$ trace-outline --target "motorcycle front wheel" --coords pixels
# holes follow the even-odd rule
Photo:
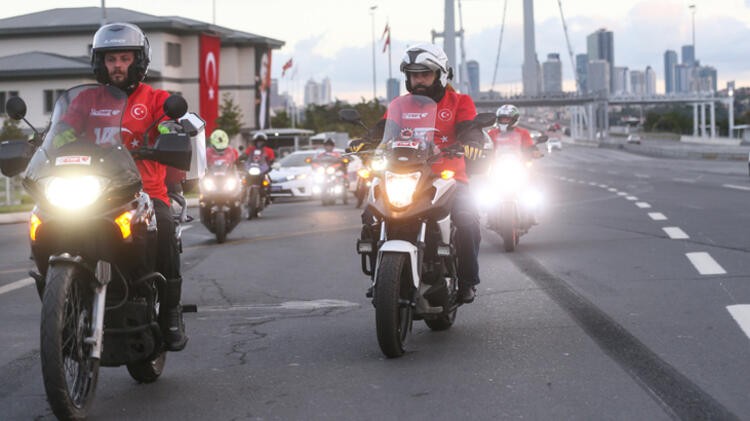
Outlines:
[[[224,212],[217,212],[215,216],[214,225],[217,242],[220,244],[225,242],[227,233],[226,226],[226,220]]]
[[[60,419],[85,419],[92,403],[98,377],[99,360],[91,357],[91,344],[86,343],[86,339],[92,335],[94,327],[93,302],[94,292],[89,286],[91,281],[80,268],[71,263],[58,263],[49,267],[42,307],[40,352],[42,372],[47,399],[56,417]]]
[[[502,238],[505,252],[511,252],[515,251],[519,239],[518,236],[516,212],[513,206],[504,207],[500,222],[500,234]]]
[[[374,301],[376,317],[376,329],[379,346],[386,357],[391,358],[401,357],[404,353],[407,336],[411,329],[412,319],[411,295],[412,287],[408,280],[408,266],[406,262],[406,255],[401,253],[383,253],[379,266],[376,280]]]
[[[259,194],[257,188],[250,187],[250,190],[248,194],[248,199],[247,206],[248,210],[247,219],[250,220],[255,217],[256,217],[259,211]]]

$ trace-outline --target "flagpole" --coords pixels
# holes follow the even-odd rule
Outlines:
[[[378,5],[374,5],[370,7],[371,20],[372,42],[372,67],[373,89],[373,101],[377,102],[376,89],[376,66],[375,64],[376,54],[375,27],[374,22],[374,12],[376,8],[377,10]]]
[[[392,79],[392,70],[391,51],[391,43],[392,45],[391,36],[391,31],[388,20],[387,19],[388,35],[388,70],[389,80]]]

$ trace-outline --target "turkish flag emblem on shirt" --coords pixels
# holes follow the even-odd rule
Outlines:
[[[216,125],[216,119],[218,118],[219,98],[219,61],[221,46],[221,42],[219,37],[206,34],[201,34],[200,41],[200,54],[199,58],[200,62],[199,84],[200,98],[200,115],[206,122],[206,134],[212,133]]]

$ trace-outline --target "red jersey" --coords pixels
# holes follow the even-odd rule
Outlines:
[[[163,113],[163,103],[170,94],[163,90],[157,90],[148,85],[140,83],[136,90],[128,96],[125,110],[122,112],[122,100],[113,98],[107,89],[94,89],[84,92],[75,99],[62,119],[87,138],[101,145],[114,145],[119,143],[118,135],[120,135],[122,144],[130,150],[139,148],[143,142],[146,129]],[[169,205],[166,183],[166,166],[155,161],[145,160],[135,160],[142,179],[143,189],[151,198],[159,199]],[[158,135],[157,125],[154,125],[149,133],[149,143],[152,147]]]
[[[208,148],[206,151],[207,165],[210,167],[215,164],[220,165],[227,165],[231,166],[235,164],[238,160],[239,156],[238,151],[230,146],[220,151],[219,151],[214,148]]]
[[[464,94],[460,94],[448,86],[443,97],[437,104],[437,116],[432,116],[427,118],[434,118],[436,133],[434,140],[435,145],[442,149],[450,146],[457,142],[456,135],[456,123],[473,120],[477,113],[475,106],[470,96]],[[439,174],[444,170],[450,170],[454,172],[454,178],[458,181],[468,183],[465,160],[461,157],[456,158],[441,158],[432,165],[433,173]],[[403,126],[398,120],[411,118],[419,115],[420,109],[400,110],[402,116],[394,116],[388,117]],[[404,101],[403,104],[414,104],[415,107],[419,107],[419,101]]]
[[[530,135],[529,131],[520,127],[514,127],[511,131],[505,132],[501,132],[496,126],[487,131],[495,146],[506,145],[516,145],[523,149],[533,148],[536,145]]]
[[[274,150],[267,146],[263,146],[262,150],[265,155],[266,160],[269,164],[273,162],[275,159],[275,155]],[[253,154],[257,147],[253,146],[249,146],[245,151],[245,153],[248,157],[252,157]]]

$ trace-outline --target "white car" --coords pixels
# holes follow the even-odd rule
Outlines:
[[[271,197],[311,197],[313,184],[312,169],[309,163],[305,159],[314,157],[320,152],[313,150],[307,150],[292,152],[274,164],[273,168],[269,175],[271,179]]]

